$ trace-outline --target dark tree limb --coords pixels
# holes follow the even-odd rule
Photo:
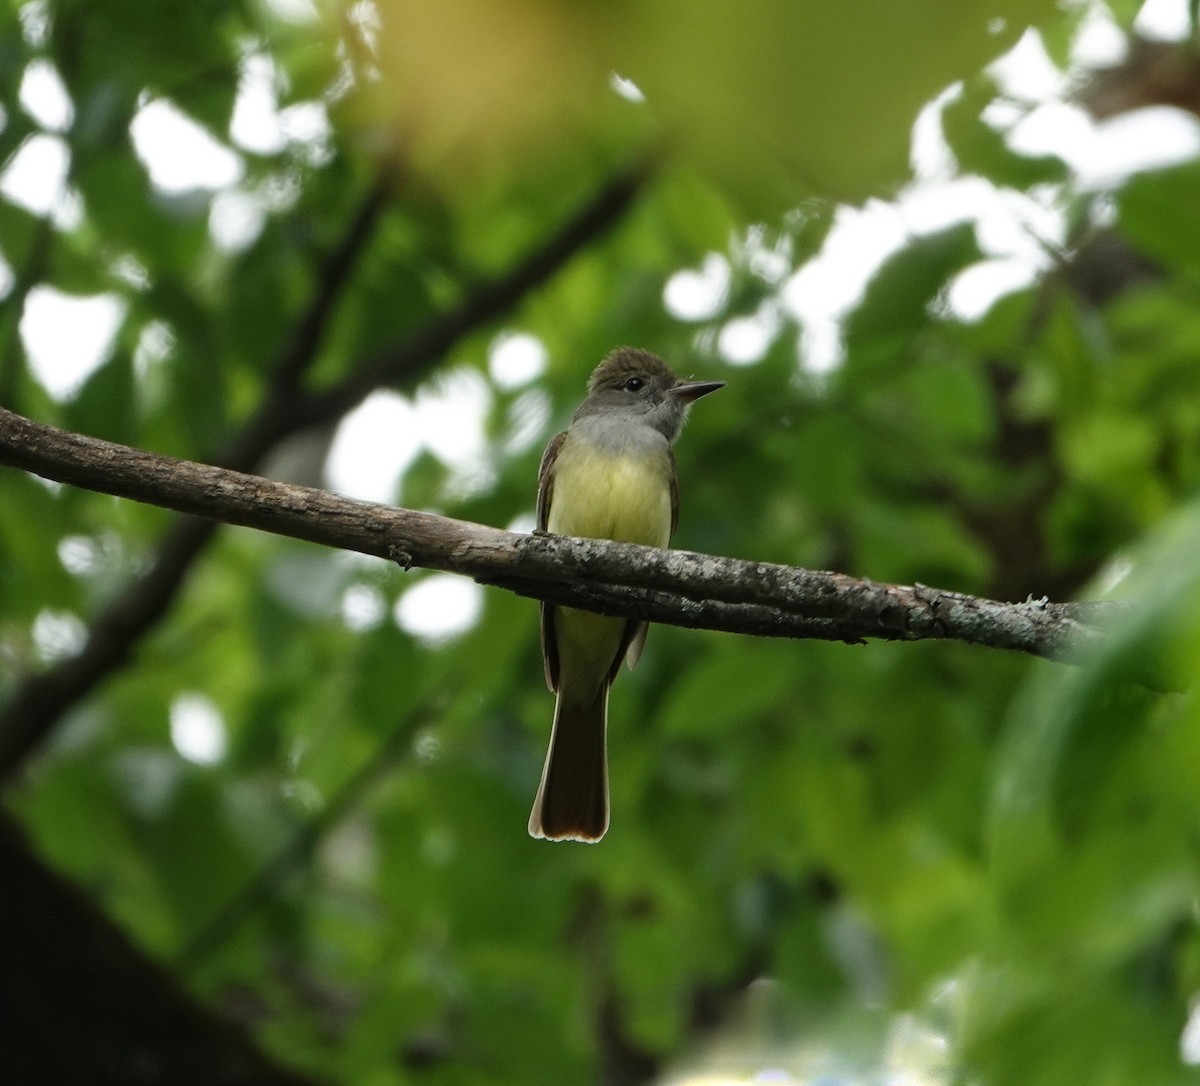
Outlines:
[[[271,1062],[235,1027],[195,1002],[162,967],[149,960],[75,887],[46,867],[14,822],[0,812],[0,988],[0,1065],[4,1083],[85,1086],[316,1086],[315,1080]]]
[[[267,394],[257,411],[214,459],[220,464],[239,471],[253,472],[282,440],[313,425],[338,418],[379,385],[413,380],[428,371],[454,342],[510,309],[621,218],[632,204],[649,175],[650,165],[643,163],[616,172],[576,214],[507,271],[474,287],[460,302],[394,348],[368,360],[340,383],[318,392],[304,391],[300,381],[315,357],[340,295],[386,201],[389,181],[382,181],[365,199],[337,248],[324,260],[312,300],[273,367]],[[176,522],[167,532],[147,573],[92,620],[86,645],[78,655],[24,681],[0,716],[0,749],[0,777],[10,776],[49,734],[62,715],[126,662],[138,641],[167,613],[190,569],[218,526],[215,521],[187,519]]]
[[[1073,662],[1104,636],[1096,620],[1119,606],[1038,601],[1010,604],[925,587],[882,584],[834,573],[598,540],[518,534],[437,515],[348,499],[325,491],[171,458],[42,425],[0,408],[0,462],[55,480],[211,519],[394,560],[402,564],[462,574],[536,598],[670,624],[759,635],[857,641],[872,637],[890,640],[951,639]],[[8,773],[32,740],[23,721],[10,712],[0,719],[0,774]]]

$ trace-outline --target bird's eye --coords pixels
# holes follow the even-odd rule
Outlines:
[[[632,377],[626,380],[623,387],[629,391],[636,392],[640,390],[644,385],[644,380],[639,377]]]

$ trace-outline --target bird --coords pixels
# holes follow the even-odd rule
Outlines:
[[[724,382],[680,380],[660,357],[640,348],[620,347],[608,353],[590,376],[587,395],[564,431],[551,439],[543,455],[538,473],[537,530],[542,533],[611,540],[666,547],[678,524],[679,490],[673,448],[692,402],[724,386]],[[556,700],[551,736],[527,830],[533,838],[597,842],[610,825],[606,736],[608,692],[624,660],[632,668],[641,656],[649,624],[643,620],[606,616],[543,602],[541,606],[541,643],[546,681]]]

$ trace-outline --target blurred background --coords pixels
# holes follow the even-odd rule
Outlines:
[[[542,678],[535,603],[469,581],[231,529],[0,470],[0,904],[9,999],[47,987],[0,1044],[12,1082],[184,1082],[179,1057],[200,1082],[454,1083],[1137,1084],[1199,1081],[1200,712],[1189,686],[1200,660],[1200,57],[1194,0],[881,2],[588,4],[294,0],[33,0],[5,5],[0,36],[0,405],[42,421],[160,452],[519,530],[531,529],[540,451],[581,399],[588,372],[613,345],[637,344],[726,389],[696,411],[677,449],[683,499],[676,546],[1011,599],[1118,595],[1134,600],[1106,650],[1079,669],[949,643],[836,645],[655,627],[640,667],[619,677],[610,706],[612,829],[595,848],[531,841],[524,831],[553,712]],[[178,1002],[236,1022],[265,1061],[251,1077],[221,1077],[223,1038],[189,1047],[166,1026],[118,1054],[113,1019]],[[153,971],[127,990],[111,979],[144,957]],[[45,877],[45,907],[13,905]]]

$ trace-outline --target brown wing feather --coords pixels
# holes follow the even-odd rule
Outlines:
[[[538,489],[536,509],[537,529],[543,532],[547,530],[549,510],[552,501],[554,480],[552,470],[562,445],[567,435],[565,431],[554,436],[547,445],[540,463],[538,475]]]
[[[566,435],[565,431],[556,435],[547,446],[539,466],[536,512],[537,529],[543,533],[547,530],[549,511],[552,499],[554,479],[552,469]],[[554,607],[542,601],[540,606],[541,626],[541,642],[546,683],[551,692],[557,692],[559,679],[559,661],[554,626]]]

